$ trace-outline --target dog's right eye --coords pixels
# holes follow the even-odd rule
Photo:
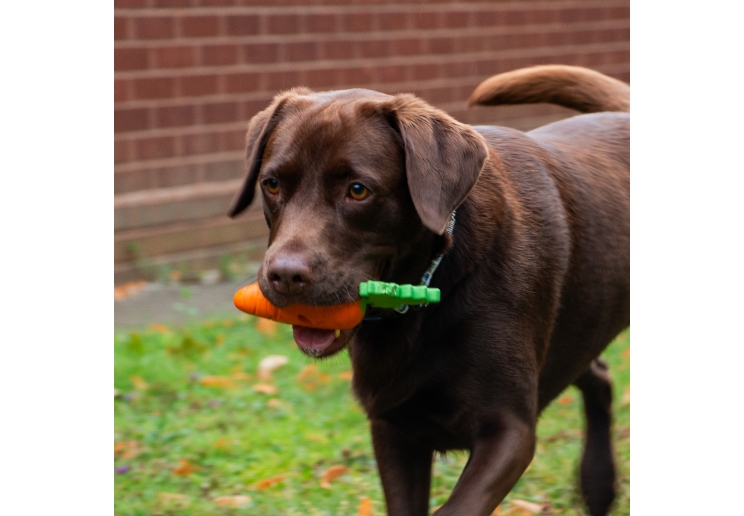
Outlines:
[[[273,195],[277,194],[279,191],[279,184],[277,180],[273,178],[271,178],[264,181],[264,185],[268,192]]]

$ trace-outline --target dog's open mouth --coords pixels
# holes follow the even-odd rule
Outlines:
[[[345,347],[354,329],[342,330],[331,330],[312,328],[293,325],[293,337],[299,348],[306,354],[317,358],[331,356]]]

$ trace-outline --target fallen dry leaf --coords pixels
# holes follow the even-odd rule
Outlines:
[[[151,325],[150,328],[155,331],[161,333],[166,334],[170,333],[170,331],[168,327],[162,324],[157,323]]]
[[[137,441],[131,440],[129,441],[122,441],[115,443],[114,447],[115,457],[120,457],[126,459],[133,458],[139,455],[142,451]]]
[[[223,496],[214,498],[215,503],[219,506],[225,507],[238,508],[243,507],[247,505],[251,502],[251,498],[246,495],[235,495],[231,496]]]
[[[130,379],[135,389],[140,390],[145,390],[149,388],[149,384],[142,378],[138,376],[131,376]]]
[[[317,370],[317,366],[314,364],[310,364],[306,366],[305,366],[298,375],[297,378],[298,381],[302,381],[314,374]]]
[[[217,346],[219,346],[224,343],[225,339],[225,336],[222,334],[220,334],[216,336],[214,343]]]
[[[516,500],[511,500],[511,503],[514,507],[507,512],[507,514],[524,514],[525,516],[534,514],[543,515],[548,515],[553,514],[552,508],[549,503],[545,503],[539,504],[518,499]],[[518,512],[514,512],[515,508]]]
[[[316,375],[316,379],[319,383],[324,384],[329,384],[332,379],[331,375],[324,373],[319,373]]]
[[[189,506],[191,502],[191,498],[186,495],[175,493],[158,493],[158,499],[161,503],[172,506],[175,508],[185,508]]]
[[[220,437],[215,441],[214,446],[215,448],[224,450],[229,448],[229,440],[225,437]]]
[[[281,408],[287,410],[291,410],[291,405],[284,401],[277,398],[272,398],[267,401],[267,407],[274,409]]]
[[[125,283],[115,287],[114,292],[114,296],[115,300],[121,300],[135,295],[142,291],[147,285],[147,282],[143,280],[139,281],[134,281]]]
[[[289,361],[287,356],[281,355],[269,355],[260,361],[257,372],[258,379],[265,382],[272,381],[272,372],[286,365]]]
[[[232,376],[233,379],[241,381],[248,381],[253,379],[253,377],[251,374],[247,373],[241,371],[241,372],[234,373]]]
[[[268,336],[272,336],[276,335],[278,323],[269,319],[259,318],[256,323],[255,327],[258,332]]]
[[[186,476],[196,471],[198,469],[189,462],[190,461],[184,460],[179,460],[178,465],[173,468],[172,471],[175,475],[182,476]]]
[[[285,476],[284,474],[280,474],[269,478],[260,480],[254,484],[256,489],[262,492],[270,488],[271,487],[280,483],[284,480]]]
[[[320,477],[320,487],[326,489],[331,489],[330,481],[331,482],[338,477],[348,472],[348,468],[344,466],[336,465],[330,467],[323,471]]]
[[[237,386],[233,380],[229,377],[215,376],[206,376],[199,379],[199,381],[202,386],[214,388],[236,388]]]
[[[272,395],[277,394],[278,390],[275,386],[268,384],[256,384],[252,387],[254,391],[265,394]]]
[[[626,384],[621,402],[621,405],[625,406],[630,404],[630,386]]]
[[[630,359],[630,348],[627,348],[621,352],[621,357],[626,359]]]
[[[339,377],[341,380],[348,381],[352,380],[353,375],[351,371],[346,371],[339,373]]]
[[[491,516],[499,516],[502,514],[501,509],[501,505],[500,505],[493,511]]]
[[[363,497],[360,501],[358,508],[357,516],[373,516],[371,499],[368,497]]]
[[[573,400],[572,396],[568,395],[565,395],[558,399],[557,402],[558,405],[567,405],[572,404]]]
[[[304,382],[301,386],[301,387],[304,391],[311,392],[317,389],[317,385],[313,382]]]

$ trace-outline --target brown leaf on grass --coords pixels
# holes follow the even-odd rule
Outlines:
[[[115,457],[118,457],[126,459],[133,458],[139,455],[142,451],[137,441],[132,440],[128,441],[119,441],[114,444]]]
[[[203,386],[213,388],[228,388],[232,389],[238,387],[232,379],[228,377],[216,376],[206,376],[199,379],[200,384]]]
[[[232,378],[239,381],[248,381],[253,379],[253,377],[251,374],[247,373],[240,371],[242,372],[237,372],[232,375]]]
[[[150,326],[151,329],[156,332],[166,334],[170,333],[170,331],[168,327],[162,324],[156,323]]]
[[[257,490],[262,492],[284,481],[285,477],[284,473],[272,477],[260,480],[253,485]]]
[[[266,404],[268,408],[277,409],[282,408],[280,409],[290,410],[291,406],[290,404],[277,398],[270,398]]]
[[[198,469],[188,461],[183,459],[178,461],[178,465],[173,468],[172,471],[175,475],[181,476],[185,476],[189,475]]]
[[[161,504],[169,506],[175,508],[186,508],[190,505],[191,501],[190,497],[186,495],[175,493],[158,493],[158,500]]]
[[[251,498],[246,495],[235,495],[231,496],[223,496],[214,498],[215,503],[219,506],[224,507],[238,508],[243,507],[247,505],[251,502]]]
[[[330,481],[331,482],[338,477],[348,472],[348,468],[344,466],[336,465],[328,468],[321,473],[320,480],[320,487],[326,489],[331,489]]]
[[[550,504],[548,503],[544,503],[540,504],[517,499],[510,502],[513,507],[504,514],[515,515],[522,515],[527,516],[535,514],[542,515],[550,515],[554,513]]]
[[[360,501],[357,512],[357,516],[373,516],[372,507],[372,503],[370,497],[363,497]]]
[[[318,385],[313,382],[304,382],[301,387],[304,391],[311,392],[316,390]]]
[[[259,318],[256,323],[255,327],[258,332],[268,336],[275,336],[277,332],[278,323],[269,319]]]
[[[263,393],[264,394],[273,395],[278,393],[278,389],[274,386],[269,384],[256,384],[252,387],[255,392]]]
[[[491,515],[492,516],[501,516],[502,512],[501,509],[501,505],[500,505],[495,508]]]
[[[623,398],[622,396],[621,405],[623,406],[630,405],[630,385],[626,385],[624,389]]]
[[[352,371],[346,371],[339,373],[338,377],[342,380],[347,381],[351,381],[353,376]]]
[[[229,440],[225,437],[219,437],[215,442],[213,446],[217,449],[225,450],[229,448]]]
[[[570,405],[573,401],[573,397],[569,395],[565,395],[563,396],[557,400],[557,404],[560,405]]]
[[[621,357],[626,359],[630,359],[630,348],[627,348],[621,352]]]
[[[223,344],[225,340],[225,336],[222,334],[220,334],[216,336],[214,343],[217,346],[219,346]]]
[[[138,376],[132,376],[131,375],[130,380],[135,389],[140,390],[146,390],[149,388],[149,384],[142,378]]]
[[[317,366],[314,364],[310,364],[306,366],[305,366],[298,375],[297,378],[298,381],[302,381],[306,379],[312,375],[317,371]]]
[[[323,373],[318,373],[316,376],[316,381],[322,384],[329,384],[332,378],[329,374]]]
[[[273,380],[271,373],[287,364],[289,361],[287,356],[281,355],[269,355],[261,360],[258,367],[257,372],[258,379],[265,382],[268,382]]]

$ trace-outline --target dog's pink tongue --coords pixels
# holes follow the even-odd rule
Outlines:
[[[293,337],[298,346],[305,350],[312,349],[322,351],[328,348],[335,341],[335,334],[334,330],[328,330],[304,327],[301,326],[293,325]]]

